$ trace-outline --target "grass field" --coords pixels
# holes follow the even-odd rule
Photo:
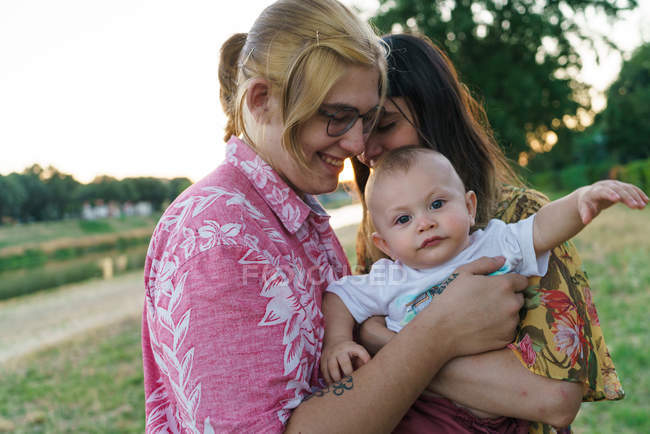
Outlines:
[[[143,228],[153,230],[159,216],[150,217],[128,217],[87,221],[76,219],[48,222],[43,222],[0,226],[0,251],[9,247],[38,245],[55,240],[66,239],[77,239],[95,235],[125,232]]]
[[[139,338],[139,320],[135,319],[110,329],[97,331],[84,338],[21,360],[11,366],[0,367],[0,430],[23,432],[143,432],[144,421],[141,360]],[[647,374],[650,363],[650,323],[647,319],[650,306],[650,239],[646,232],[650,219],[650,209],[641,212],[615,207],[600,217],[576,239],[588,274],[606,340],[627,395],[623,401],[584,404],[573,426],[576,433],[650,433],[650,378]],[[349,227],[338,230],[349,257],[353,254],[354,230]]]

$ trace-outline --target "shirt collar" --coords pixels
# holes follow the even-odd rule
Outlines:
[[[315,209],[303,201],[287,183],[281,179],[275,170],[266,162],[247,144],[237,137],[232,136],[227,144],[226,153],[226,161],[239,169],[248,179],[263,199],[289,232],[293,234],[297,232],[313,210],[319,217],[325,218],[330,216],[320,214],[325,212],[312,195],[306,195],[306,202],[318,205]]]

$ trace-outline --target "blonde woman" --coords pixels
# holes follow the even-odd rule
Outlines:
[[[280,0],[263,11],[248,34],[236,34],[223,45],[219,73],[222,105],[228,117],[226,161],[183,193],[164,213],[153,235],[145,267],[145,306],[143,318],[143,352],[147,432],[390,432],[441,367],[452,358],[502,347],[512,340],[526,279],[516,275],[484,277],[501,266],[503,260],[485,258],[460,269],[452,291],[445,293],[436,304],[425,310],[370,362],[340,382],[324,389],[317,376],[324,331],[321,297],[328,283],[351,272],[346,257],[328,222],[328,216],[312,195],[335,190],[344,159],[361,153],[385,94],[386,71],[383,47],[371,29],[335,0]]]

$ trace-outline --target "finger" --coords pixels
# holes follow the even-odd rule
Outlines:
[[[592,214],[589,208],[588,204],[583,202],[579,204],[578,209],[579,216],[583,224],[588,224],[592,219]]]
[[[348,376],[352,374],[354,370],[352,364],[349,354],[345,353],[347,354],[342,354],[338,356],[337,361],[338,359],[338,364],[340,367],[343,373],[343,375]],[[341,379],[337,380],[338,381]]]
[[[322,374],[323,378],[328,385],[332,383],[331,378],[329,374],[327,366],[328,366],[327,359],[323,358],[321,361],[320,369]]]
[[[339,365],[336,359],[332,359],[328,364],[329,372],[332,382],[332,383],[340,381],[342,377],[341,376],[339,369]]]
[[[615,186],[604,185],[601,189],[599,198],[601,198],[613,202],[617,202],[622,200],[622,196],[618,192],[619,189]]]
[[[648,203],[648,199],[644,192],[639,188],[635,186],[631,185],[630,193],[634,198],[637,203],[637,208],[640,209],[644,208],[647,204]]]
[[[639,205],[636,201],[632,194],[631,190],[628,187],[627,189],[625,184],[616,189],[621,198],[621,202],[622,202],[627,206],[631,208],[637,208]]]
[[[496,257],[482,257],[460,267],[455,271],[459,273],[464,272],[472,274],[485,275],[491,273],[500,269],[505,262],[505,257],[501,256]]]
[[[353,354],[357,359],[358,360],[362,362],[361,365],[362,365],[368,362],[371,358],[369,354],[366,350],[366,349],[361,346],[358,346],[351,350],[351,354]]]
[[[507,280],[508,286],[507,284],[505,288],[513,292],[518,293],[525,290],[528,286],[528,279],[520,274],[513,273],[509,273],[501,276],[495,276],[491,278],[503,278]]]

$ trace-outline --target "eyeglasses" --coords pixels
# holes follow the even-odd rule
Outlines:
[[[336,108],[334,112],[329,112],[322,108],[318,110],[320,114],[328,118],[327,131],[328,136],[333,137],[341,136],[351,129],[360,117],[362,121],[362,131],[364,135],[370,133],[374,126],[380,112],[380,106],[375,106],[364,114],[360,113],[357,108],[351,107],[342,107]]]

